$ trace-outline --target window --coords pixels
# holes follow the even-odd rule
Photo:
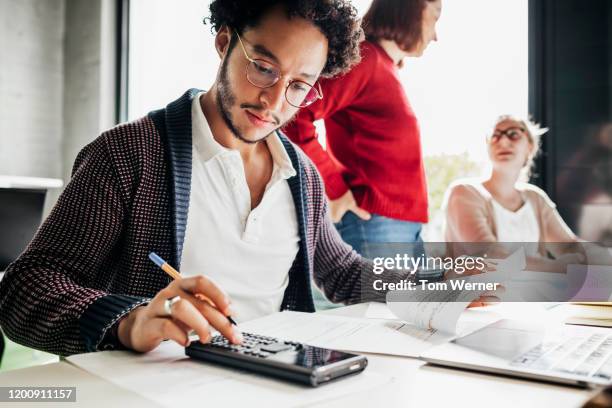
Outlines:
[[[482,0],[460,1],[448,0],[443,3],[442,15],[437,26],[438,42],[430,45],[421,59],[408,59],[400,74],[410,101],[419,121],[427,175],[430,203],[430,222],[423,232],[427,240],[443,241],[442,232],[443,215],[440,210],[444,194],[450,182],[460,177],[486,175],[489,171],[485,137],[498,115],[509,113],[525,117],[528,113],[528,0]]]
[[[182,0],[178,2],[167,0],[130,0],[128,99],[128,116],[130,120],[140,117],[157,108],[165,107],[168,102],[175,100],[189,88],[208,89],[215,79],[219,60],[214,45],[214,37],[209,26],[202,23],[202,18],[208,15],[208,2],[201,0]]]
[[[419,121],[428,185],[430,203],[430,221],[423,231],[425,239],[431,241],[442,241],[443,215],[440,209],[445,191],[453,180],[468,176],[486,175],[489,170],[485,138],[494,121],[499,115],[508,113],[526,117],[528,113],[528,0],[475,0],[467,1],[443,0],[443,11],[437,26],[438,42],[430,44],[423,57],[407,59],[400,75],[410,102]],[[365,14],[371,1],[361,0],[354,2],[361,15]],[[319,123],[318,129],[324,129]]]

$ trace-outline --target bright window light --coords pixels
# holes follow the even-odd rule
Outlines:
[[[424,234],[431,239],[440,239],[441,223],[440,207],[443,194],[450,182],[457,178],[482,174],[488,171],[484,139],[497,115],[509,113],[527,117],[528,109],[528,0],[445,0],[443,4],[443,12],[437,27],[439,41],[430,45],[422,58],[408,59],[400,75],[410,102],[419,121],[428,178],[431,222]],[[128,117],[134,119],[175,99],[187,89],[193,87],[208,89],[214,80],[219,62],[209,25],[202,25],[202,18],[208,15],[208,2],[201,0],[183,0],[179,3],[168,0],[131,0]],[[354,3],[362,16],[370,5],[370,0],[355,0]],[[317,129],[323,134],[324,128],[318,123]]]

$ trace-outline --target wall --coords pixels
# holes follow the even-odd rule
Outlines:
[[[11,175],[61,178],[68,182],[73,162],[80,149],[99,135],[101,131],[115,125],[115,12],[116,2],[112,0],[0,0],[0,107],[0,174]],[[52,207],[61,191],[52,191],[48,196],[45,213]]]
[[[63,127],[64,131],[63,148],[63,173],[65,180],[69,179],[73,161],[82,147],[90,142],[104,130],[115,124],[115,51],[115,27],[114,0],[67,0],[64,52],[65,67],[64,72],[64,92]]]
[[[63,168],[61,147],[63,107],[63,45],[65,0],[0,0],[0,104],[0,174],[39,177],[61,177]]]

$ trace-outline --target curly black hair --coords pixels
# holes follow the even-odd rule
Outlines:
[[[363,36],[356,10],[349,0],[293,0],[285,1],[263,0],[214,0],[210,5],[210,17],[204,18],[204,23],[210,23],[216,33],[225,26],[235,30],[240,34],[247,28],[255,28],[263,16],[273,8],[281,5],[285,10],[289,18],[300,17],[310,21],[325,35],[328,41],[328,53],[326,63],[321,74],[322,77],[332,77],[346,72],[360,60],[359,44]]]

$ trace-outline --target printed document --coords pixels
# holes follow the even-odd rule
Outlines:
[[[443,291],[413,290],[392,291],[387,294],[387,304],[392,313],[400,319],[417,327],[424,329],[438,331],[454,335],[457,331],[457,323],[461,314],[471,302],[477,299],[486,292],[482,290],[448,289]],[[521,271],[525,268],[526,262],[524,249],[522,248],[497,264],[496,271],[470,276],[463,278],[466,282],[475,283],[508,282],[512,274]]]
[[[410,357],[417,357],[424,351],[434,345],[448,341],[453,337],[435,330],[426,330],[398,320],[358,318],[313,313],[287,312],[277,313],[258,319],[241,324],[239,328],[244,331],[296,341],[316,346],[347,351],[394,355]]]
[[[67,361],[124,389],[134,392],[163,406],[172,407],[208,406],[219,407],[252,406],[254,401],[266,401],[266,407],[288,407],[314,404],[353,393],[376,388],[392,383],[393,377],[377,373],[367,367],[364,372],[317,388],[312,388],[217,365],[190,359],[185,355],[184,348],[173,342],[167,341],[149,353],[143,354],[126,351],[111,351],[81,354],[67,357]]]

